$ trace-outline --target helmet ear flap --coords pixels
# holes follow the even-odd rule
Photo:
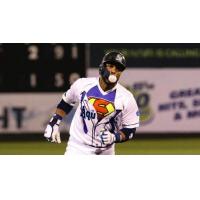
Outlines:
[[[103,73],[103,68],[104,66],[102,62],[99,66],[99,74],[102,75]]]
[[[105,67],[105,63],[101,63],[99,66],[99,73],[105,81],[106,83],[107,81],[107,80],[110,74],[108,70],[107,72],[107,69]]]

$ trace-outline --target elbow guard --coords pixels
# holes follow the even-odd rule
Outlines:
[[[123,133],[125,137],[126,138],[122,138],[124,139],[120,142],[128,141],[127,140],[133,139],[134,135],[135,137],[136,128],[128,129],[130,128],[124,128],[120,130],[123,132]]]
[[[71,106],[71,105],[67,103],[62,99],[58,105],[57,108],[61,109],[62,110],[67,114],[72,110],[73,106]]]

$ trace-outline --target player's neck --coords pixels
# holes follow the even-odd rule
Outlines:
[[[104,81],[102,77],[100,77],[99,80],[99,84],[102,90],[105,91],[111,90],[111,89],[115,87],[116,83],[114,84],[109,84]]]

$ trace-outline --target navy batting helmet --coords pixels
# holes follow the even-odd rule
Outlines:
[[[116,65],[117,68],[121,71],[123,71],[126,67],[126,61],[124,55],[122,53],[114,51],[107,53],[103,58],[101,64],[100,63],[100,68],[105,66],[105,64],[112,64]]]
[[[103,77],[106,82],[107,82],[108,78],[110,74],[105,67],[106,64],[114,64],[117,68],[118,70],[123,71],[126,67],[126,63],[124,55],[122,53],[114,51],[107,53],[103,58],[101,63],[99,67],[99,72],[102,77]]]

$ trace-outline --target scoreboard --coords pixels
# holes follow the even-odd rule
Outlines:
[[[6,43],[0,44],[0,92],[56,92],[65,91],[69,88],[70,84],[74,82],[77,78],[86,76],[85,48],[85,44],[57,43]]]

